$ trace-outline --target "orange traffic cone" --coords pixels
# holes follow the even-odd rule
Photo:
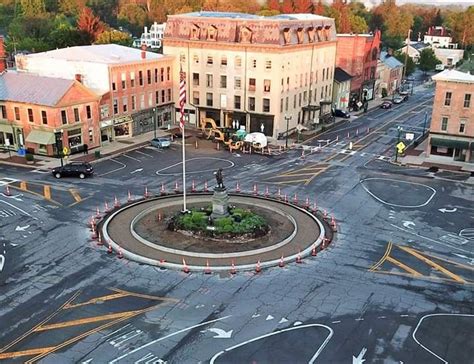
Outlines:
[[[282,268],[285,266],[283,254],[280,259],[280,261],[278,265],[281,269]]]
[[[144,197],[145,199],[149,197],[149,193],[147,187],[145,187]]]
[[[305,201],[305,207],[308,209],[310,206],[309,198],[307,197]]]
[[[315,243],[312,249],[311,255],[315,257],[316,255],[317,257],[317,250],[316,245]]]
[[[177,194],[179,192],[179,188],[178,181],[175,182],[175,188],[174,190]]]
[[[7,184],[5,188],[5,196],[11,196],[11,193],[9,185]]]
[[[93,226],[92,229],[91,238],[92,240],[96,240],[98,237],[97,232],[95,226]]]
[[[209,260],[207,260],[206,263],[206,267],[204,271],[205,274],[211,274],[211,269],[209,264]]]
[[[258,260],[256,264],[255,272],[258,273],[262,272],[261,271],[260,260]]]
[[[278,187],[277,195],[278,199],[281,199],[281,189],[282,188]]]
[[[296,260],[297,265],[298,264],[301,264],[302,262],[302,260],[301,255],[299,250]]]
[[[108,246],[107,252],[108,254],[112,254],[113,252],[113,250],[110,244]]]
[[[163,195],[165,194],[165,187],[163,182],[161,185],[160,194]]]
[[[102,239],[101,234],[98,234],[97,237],[97,245],[101,246],[104,245]]]
[[[106,200],[104,204],[105,211],[106,213],[111,211],[110,210],[110,209]]]
[[[98,206],[96,209],[96,216],[95,214],[96,218],[100,218],[100,211]]]
[[[236,192],[239,193],[241,192],[240,185],[238,181],[236,184]]]
[[[298,202],[298,200],[297,193],[295,192],[293,200],[293,201],[296,205]]]
[[[132,201],[132,197],[129,189],[128,192],[127,201],[130,202]]]
[[[230,273],[233,274],[231,275],[236,274],[236,269],[233,259],[232,261]]]
[[[253,189],[253,193],[255,196],[258,195],[258,188],[256,183],[254,183]]]
[[[196,192],[195,184],[195,180],[193,178],[192,183],[191,190],[192,192]]]
[[[206,180],[204,184],[204,192],[208,192],[208,181]]]
[[[123,254],[121,249],[119,248],[117,256],[118,259],[123,259]]]
[[[187,274],[188,273],[190,272],[189,268],[186,263],[185,259],[184,258],[182,259],[183,267],[182,271]]]
[[[120,207],[120,203],[116,196],[114,198],[114,208],[118,208]]]

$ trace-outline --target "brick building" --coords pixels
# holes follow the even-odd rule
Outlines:
[[[172,90],[173,80],[172,57],[114,44],[80,46],[60,49],[29,55],[18,55],[16,59],[18,70],[43,76],[64,78],[80,82],[95,93],[101,96],[100,105],[100,119],[101,141],[105,143],[116,138],[125,138],[151,131],[155,128],[155,120],[157,128],[173,122],[174,108]]]
[[[3,36],[0,35],[0,74],[6,70],[6,59],[7,57],[4,44],[4,40]]]
[[[357,102],[364,102],[364,99],[368,101],[373,99],[375,95],[375,87],[377,63],[379,58],[381,44],[381,34],[379,30],[372,34],[337,34],[337,43],[336,66],[341,68],[353,77],[351,81],[351,92],[349,106],[351,108],[357,107]]]
[[[448,162],[456,161],[461,162],[474,163],[474,76],[467,73],[460,72],[455,70],[446,70],[432,77],[436,84],[435,95],[428,143],[426,151],[427,156],[435,157],[441,162]]]
[[[91,149],[100,145],[100,137],[98,108],[100,97],[75,80],[71,80],[38,76],[30,74],[9,71],[0,75],[0,147],[7,149],[16,150],[23,147],[36,153],[51,156],[56,155],[55,144],[55,130],[62,132],[62,145],[68,147],[73,151],[79,149],[86,143]]]
[[[239,13],[198,12],[169,16],[164,37],[164,53],[175,57],[174,72],[177,79],[180,68],[187,74],[187,98],[186,111],[189,123],[194,124],[205,117],[214,119],[218,125],[228,127],[237,125],[251,132],[259,131],[274,137],[286,132],[288,119],[291,130],[299,123],[310,123],[319,119],[323,107],[323,114],[330,112],[336,48],[336,33],[333,19],[309,14],[294,14],[265,17]],[[175,83],[175,97],[179,85]]]

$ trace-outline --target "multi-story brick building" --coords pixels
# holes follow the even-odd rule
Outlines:
[[[263,131],[267,135],[275,137],[286,132],[288,119],[291,130],[299,123],[311,123],[319,118],[321,105],[330,110],[336,50],[336,33],[333,19],[309,14],[295,14],[264,17],[239,13],[197,12],[169,16],[164,37],[164,54],[175,56],[174,70],[177,78],[180,68],[186,73],[187,85],[187,99],[186,111],[190,124],[198,123],[203,117],[212,118],[221,126],[244,126],[247,131]],[[179,95],[175,84],[175,96]]]
[[[454,70],[446,70],[432,77],[432,79],[436,82],[436,86],[429,138],[426,151],[426,156],[435,156],[438,160],[447,162],[456,161],[474,163],[474,76],[467,73],[461,72]]]
[[[376,77],[376,70],[380,52],[381,34],[379,30],[372,34],[337,34],[337,42],[336,65],[341,68],[353,77],[351,81],[351,92],[349,106],[351,108],[358,108],[365,101],[371,100],[375,97],[374,92]]]
[[[99,115],[98,108],[100,97],[75,80],[71,80],[38,76],[30,74],[8,71],[0,75],[0,147],[15,150],[25,148],[33,151],[37,154],[52,155],[58,154],[55,148],[55,132],[61,131],[62,137],[62,145],[70,148],[74,151],[87,144],[91,149],[100,145]]]
[[[16,57],[17,66],[19,71],[51,77],[56,77],[76,80],[96,93],[101,96],[100,107],[100,117],[101,139],[103,143],[118,137],[128,137],[150,131],[157,127],[173,122],[174,110],[172,90],[173,80],[172,57],[113,44],[102,45],[80,46],[27,55],[20,55]]]

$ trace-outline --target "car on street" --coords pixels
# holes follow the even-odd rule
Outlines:
[[[388,109],[392,108],[392,102],[389,101],[385,101],[379,106],[383,109]]]
[[[164,137],[159,137],[152,139],[151,142],[150,141],[151,146],[158,148],[168,148],[171,146],[171,142],[170,138]]]
[[[52,171],[53,176],[58,179],[64,177],[78,177],[82,179],[92,176],[94,172],[91,164],[86,162],[71,162],[62,166],[54,168]]]
[[[345,118],[350,118],[350,113],[346,111],[339,109],[335,109],[333,112],[333,116]]]
[[[404,97],[400,96],[395,96],[393,99],[393,103],[396,104],[400,104],[404,101],[405,101]]]

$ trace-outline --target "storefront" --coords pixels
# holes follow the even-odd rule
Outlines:
[[[172,118],[172,113],[174,110],[174,105],[169,105],[167,106],[154,109],[149,109],[138,112],[132,115],[133,122],[132,127],[132,131],[133,135],[138,135],[153,131],[156,127],[157,129],[167,127],[173,123]],[[156,118],[156,126],[155,123],[154,118]]]
[[[32,149],[34,153],[38,154],[47,155],[53,155],[53,146],[55,143],[55,136],[54,132],[45,130],[34,130],[36,129],[30,131],[26,138],[26,143],[27,149],[31,150]]]
[[[273,136],[274,128],[274,117],[271,115],[265,115],[251,114],[250,117],[250,132],[260,132],[268,136]]]
[[[7,149],[16,150],[18,146],[17,147],[16,142],[14,136],[14,131],[12,126],[7,124],[0,124],[0,148],[5,149]]]
[[[129,115],[115,118],[101,121],[100,125],[101,137],[101,145],[106,144],[118,138],[126,138],[132,136],[131,132],[133,119]]]
[[[72,129],[67,131],[67,135],[68,145],[70,149],[81,146],[84,144],[82,136],[82,132],[81,128],[76,128],[78,129]]]
[[[441,138],[431,137],[430,142],[430,154],[433,155],[446,157],[450,160],[465,162],[469,162],[471,158],[470,152],[472,152],[469,141],[466,140]],[[472,142],[471,145],[472,148]]]

